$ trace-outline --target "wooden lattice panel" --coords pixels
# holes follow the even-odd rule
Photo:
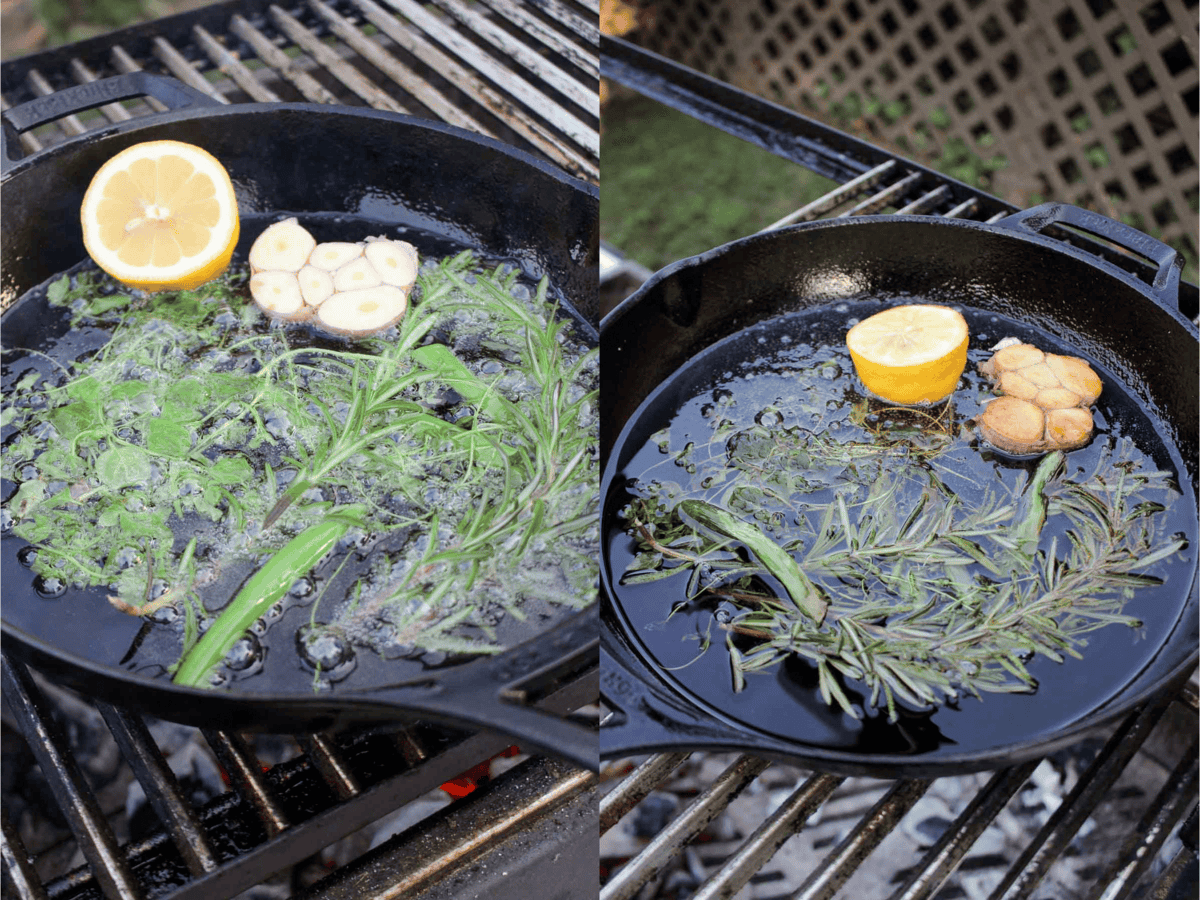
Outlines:
[[[987,175],[983,187],[1019,206],[1059,199],[1125,220],[1196,257],[1198,158],[1197,0],[723,0],[666,0],[654,3],[655,21],[638,38],[646,47],[741,88],[866,135],[872,141],[923,162],[938,163],[957,137],[967,167],[978,173],[988,168],[970,160],[1004,156],[1008,165]]]

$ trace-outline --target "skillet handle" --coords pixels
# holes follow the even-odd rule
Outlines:
[[[1037,233],[1054,224],[1069,225],[1113,243],[1152,262],[1158,268],[1150,288],[1155,297],[1170,309],[1179,309],[1179,288],[1184,259],[1174,248],[1130,226],[1091,211],[1061,203],[1046,203],[1016,213],[995,222],[999,226],[1021,229]]]
[[[686,750],[747,750],[751,746],[756,750],[788,754],[790,748],[766,735],[758,734],[751,738],[745,733],[715,720],[711,716],[650,687],[652,676],[645,672],[638,673],[639,664],[602,644],[600,654],[601,680],[601,698],[616,711],[600,724],[599,751],[601,759],[613,759],[652,753]]]
[[[141,71],[137,71],[71,87],[48,96],[35,99],[4,111],[2,115],[3,128],[0,132],[0,174],[6,173],[10,166],[23,157],[18,135],[40,125],[66,116],[111,103],[146,96],[156,99],[171,111],[192,107],[220,106],[217,101],[200,91],[172,78]]]
[[[345,699],[455,726],[467,726],[504,734],[527,751],[536,751],[565,760],[591,771],[599,771],[596,729],[562,717],[565,713],[594,702],[597,692],[598,603],[501,655],[476,660],[463,666],[435,672],[421,682],[382,686],[346,694]],[[541,695],[540,707],[529,702],[529,693]]]

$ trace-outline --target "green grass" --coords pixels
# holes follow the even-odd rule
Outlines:
[[[652,270],[735,239],[755,233],[836,186],[833,181],[646,98],[620,96],[604,108],[601,147],[601,232],[604,239]]]

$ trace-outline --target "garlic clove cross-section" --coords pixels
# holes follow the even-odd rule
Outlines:
[[[403,288],[410,288],[415,282],[418,269],[418,255],[415,247],[410,243],[379,238],[368,238],[364,252],[365,256],[379,273],[384,283]]]
[[[333,272],[362,255],[363,249],[361,244],[345,242],[324,242],[316,245],[309,257],[310,264],[327,271]]]
[[[305,265],[316,244],[315,240],[294,217],[269,226],[254,243],[249,254],[249,261],[252,272],[263,271],[286,271],[295,274]]]
[[[300,284],[295,274],[284,271],[270,271],[253,274],[250,281],[250,289],[258,305],[270,314],[277,317],[292,320],[308,317],[304,314],[307,309],[302,293]]]
[[[395,324],[406,312],[409,292],[416,280],[420,261],[415,246],[383,237],[367,237],[362,243],[316,241],[295,217],[268,226],[255,242],[250,251],[251,272],[250,293],[256,304],[269,316],[288,321],[309,321],[312,325],[335,334],[356,337],[377,333]]]
[[[322,327],[331,332],[348,336],[362,336],[379,331],[391,326],[403,316],[407,306],[407,297],[403,290],[390,285],[381,285],[376,287],[338,292],[334,294],[318,308],[315,321]]]
[[[332,275],[328,272],[309,263],[301,269],[297,276],[300,286],[301,293],[305,303],[310,306],[317,307],[332,295],[335,289]]]
[[[383,283],[380,274],[366,257],[360,257],[339,268],[333,275],[333,286],[336,291],[347,291],[374,287]]]

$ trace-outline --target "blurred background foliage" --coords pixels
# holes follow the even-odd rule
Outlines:
[[[3,58],[7,59],[31,52],[85,39],[128,25],[150,20],[206,5],[213,0],[0,0],[0,41]]]

